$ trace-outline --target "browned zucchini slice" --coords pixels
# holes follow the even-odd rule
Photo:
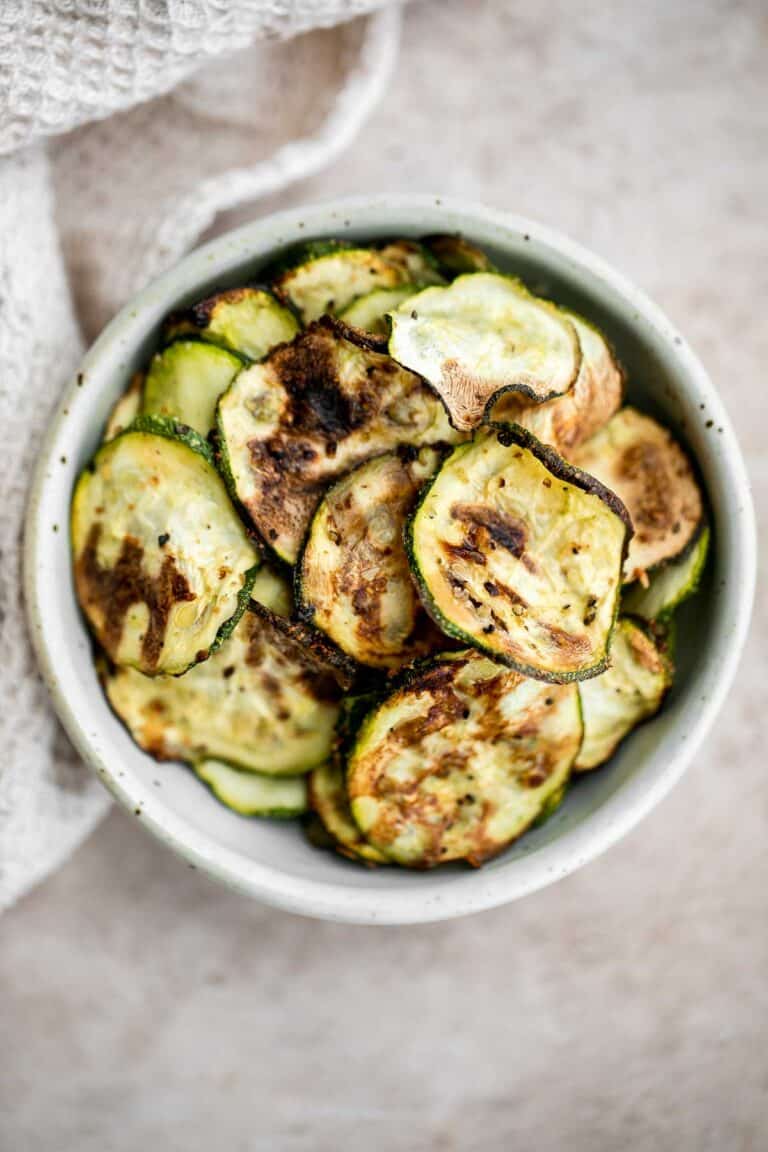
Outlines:
[[[622,565],[631,528],[622,503],[598,482],[575,469],[517,425],[485,434],[454,450],[426,488],[406,531],[412,566],[428,609],[444,631],[484,650],[527,675],[558,682],[599,674],[605,666],[619,594]]]
[[[296,584],[301,616],[323,630],[338,646],[361,664],[391,670],[435,648],[435,631],[423,611],[411,575],[403,540],[403,525],[423,483],[437,468],[441,454],[434,448],[388,453],[365,462],[337,482],[326,494],[315,512],[297,570]]]
[[[572,461],[580,468],[596,477],[618,495],[627,507],[635,529],[624,568],[624,580],[628,583],[637,579],[647,582],[646,574],[660,565],[681,555],[700,530],[704,512],[703,498],[688,457],[667,429],[650,417],[630,406],[620,411],[598,432],[572,454]]]
[[[274,350],[264,361],[241,372],[219,402],[218,417],[222,466],[232,491],[263,538],[285,562],[294,563],[316,505],[328,483],[367,457],[402,444],[454,443],[461,438],[451,425],[443,403],[422,379],[396,364],[360,336],[325,316],[287,345]]]
[[[404,281],[410,281],[422,286],[444,284],[445,280],[440,271],[438,261],[425,245],[418,241],[410,239],[401,239],[387,242],[378,249],[380,255],[389,263],[398,268]]]
[[[491,272],[495,270],[491,260],[483,250],[459,234],[434,234],[424,238],[422,242],[427,249],[434,257],[444,272],[451,278],[457,275],[478,272]]]
[[[131,668],[116,668],[104,672],[105,687],[111,706],[143,749],[159,759],[179,759],[195,763],[210,757],[247,770],[273,775],[304,773],[325,760],[332,750],[338,707],[339,687],[328,674],[319,674],[302,649],[279,625],[279,618],[264,610],[245,612],[233,633],[216,654],[181,677],[147,677]]]
[[[525,678],[473,651],[443,656],[413,676],[365,719],[348,762],[347,783],[353,817],[365,838],[383,854],[405,867],[426,868],[457,859],[479,866],[522,835],[566,782],[583,737],[577,685],[549,685]]]
[[[95,635],[113,662],[133,666],[148,674],[180,674],[209,655],[231,631],[244,608],[260,559],[232,505],[205,442],[186,426],[143,416],[116,438],[103,445],[78,480],[73,497],[71,526],[75,584],[79,601]]]
[[[610,667],[600,676],[579,685],[584,723],[584,736],[582,746],[574,766],[574,771],[583,771],[597,767],[608,760],[624,737],[640,723],[654,715],[659,709],[672,681],[673,672],[671,662],[646,630],[628,617],[621,617],[617,622],[612,642]]]
[[[504,390],[489,399],[486,409],[486,420],[521,424],[543,443],[551,446],[568,459],[575,447],[597,432],[619,408],[622,402],[624,381],[623,372],[608,342],[599,330],[576,314],[564,309],[564,314],[573,324],[579,337],[582,351],[582,360],[576,383],[564,394],[539,405],[523,397],[515,390]]]
[[[449,286],[428,288],[405,301],[390,316],[392,327],[388,350],[397,361],[425,377],[444,398],[456,428],[474,428],[481,422],[488,399],[502,388],[514,389],[538,402],[566,393],[578,376],[582,354],[576,330],[565,314],[550,302],[536,298],[516,279],[492,272],[458,276]]]
[[[291,340],[299,329],[298,321],[289,309],[263,288],[245,286],[221,292],[194,305],[190,309],[172,314],[165,323],[163,334],[167,342],[182,336],[195,336],[252,360],[260,360],[274,345]]]

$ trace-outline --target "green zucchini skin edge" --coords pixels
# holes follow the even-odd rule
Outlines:
[[[211,446],[201,435],[188,426],[173,418],[147,415],[140,415],[114,438],[101,445],[90,462],[83,471],[92,470],[95,459],[101,449],[113,445],[117,439],[129,433],[138,432],[157,435],[183,444],[201,456],[221,475]],[[217,651],[233,632],[250,601],[251,590],[262,563],[260,556],[258,562],[245,572],[234,614],[222,623],[203,659],[207,659]],[[203,660],[195,660],[183,671],[163,673],[170,676],[180,676]],[[80,478],[82,471],[75,481],[75,488]],[[253,533],[249,532],[249,539],[253,540]],[[90,632],[90,625],[83,613]]]
[[[412,574],[417,584],[423,605],[437,626],[449,636],[481,652],[495,662],[514,669],[526,677],[551,683],[562,684],[591,678],[600,675],[608,666],[611,638],[619,612],[621,580],[618,584],[611,629],[608,634],[604,656],[596,665],[579,671],[551,674],[503,656],[487,647],[476,636],[471,636],[450,621],[437,607],[423,578],[415,553],[414,536],[414,523],[420,509],[442,469],[457,453],[468,448],[474,441],[470,441],[453,449],[432,478],[425,483],[414,508],[405,525],[404,540]],[[506,437],[501,442],[504,446],[515,444],[529,450],[556,476],[590,494],[597,495],[625,524],[625,533],[619,572],[623,566],[633,530],[628,511],[620,499],[592,476],[569,464],[550,447],[545,445],[520,425],[494,422],[488,426],[500,436]]]
[[[309,622],[296,615],[290,618],[280,616],[256,601],[249,599],[247,606],[248,610],[260,618],[267,621],[284,635],[302,645],[308,654],[307,659],[327,671],[337,682],[343,691],[349,691],[356,683],[363,669],[340,649],[323,633]]]
[[[233,804],[224,799],[214,782],[202,775],[196,763],[189,765],[196,779],[204,785],[217,802],[243,819],[268,819],[284,821],[291,821],[299,819],[307,814],[308,808],[296,809],[281,807],[272,807],[246,812],[240,810]],[[243,771],[243,775],[257,776],[258,774],[240,769],[235,765],[222,760],[221,764],[235,771]],[[288,781],[294,779],[301,779],[301,776],[292,777],[286,776],[278,778],[282,781]],[[266,780],[278,779],[273,777],[265,777]]]
[[[161,436],[167,439],[182,443],[200,455],[212,466],[216,469],[216,461],[212,448],[205,438],[189,426],[174,418],[157,415],[141,414],[134,419],[131,424],[120,432],[114,440],[129,433],[139,432]]]

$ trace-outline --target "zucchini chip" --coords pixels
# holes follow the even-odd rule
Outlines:
[[[378,288],[392,288],[412,278],[404,267],[390,262],[379,252],[365,248],[333,248],[329,251],[311,249],[307,259],[278,274],[272,283],[276,293],[298,313],[305,324],[309,324],[326,313],[338,313],[346,309],[353,300]]]
[[[672,664],[644,629],[626,616],[617,621],[612,644],[610,666],[604,674],[579,685],[584,723],[584,736],[582,745],[573,769],[579,772],[598,767],[608,760],[624,737],[642,721],[648,719],[658,711],[672,681]]]
[[[178,340],[153,356],[145,381],[142,409],[145,414],[174,418],[183,422],[205,437],[213,429],[217,401],[243,366],[243,360],[220,347],[197,340]]]
[[[406,542],[425,605],[443,630],[530,676],[558,683],[599,674],[605,667],[618,598],[622,565],[631,528],[622,502],[595,480],[575,469],[516,425],[493,431],[453,450],[425,491],[407,527]]]
[[[243,611],[260,559],[234,509],[204,441],[185,425],[144,417],[100,449],[78,479],[73,497],[71,526],[75,584],[80,604],[98,641],[114,663],[134,666],[144,673],[180,675],[195,663],[205,660],[231,631]]]
[[[338,688],[331,676],[319,675],[305,658],[301,646],[277,625],[280,618],[250,610],[244,614],[231,637],[211,659],[191,669],[184,677],[147,677],[131,668],[116,668],[104,674],[106,692],[112,707],[140,747],[159,760],[182,760],[194,763],[210,758],[219,759],[238,768],[274,776],[302,774],[323,762],[331,753],[338,710]]]
[[[445,407],[423,380],[373,349],[369,341],[326,316],[289,343],[274,350],[264,361],[241,372],[219,402],[218,417],[221,463],[233,493],[264,540],[286,562],[294,564],[313,513],[327,483],[367,457],[405,443],[455,443],[460,437],[450,424]]]
[[[264,618],[268,625],[279,631],[285,638],[287,643],[302,653],[302,658],[305,664],[314,671],[316,675],[335,680],[340,689],[347,692],[358,681],[360,671],[356,663],[344,653],[321,632],[301,619],[286,616],[265,607],[257,601],[251,601],[250,611]]]
[[[118,398],[109,415],[103,438],[103,443],[113,439],[127,428],[138,416],[141,408],[144,380],[143,373],[134,373],[130,384],[123,394]]]
[[[388,347],[394,359],[426,378],[444,398],[456,428],[469,429],[479,425],[488,399],[502,388],[513,389],[539,402],[567,392],[578,376],[582,352],[574,325],[556,306],[531,294],[518,280],[492,272],[458,276],[449,286],[428,288],[403,303],[390,315],[392,330]]]
[[[346,776],[343,764],[332,758],[309,774],[308,783],[309,805],[319,819],[332,841],[331,845],[342,855],[352,859],[362,860],[370,864],[388,864],[388,858],[365,839],[353,818],[346,786]]]
[[[519,423],[544,443],[553,447],[568,459],[576,447],[595,433],[617,412],[622,403],[624,381],[623,372],[608,343],[600,331],[575,313],[561,309],[577,330],[582,350],[581,366],[574,386],[565,394],[540,404],[525,399],[515,390],[504,389],[489,399],[484,417],[487,422]]]
[[[628,509],[635,531],[624,568],[624,580],[627,584],[638,579],[647,584],[647,574],[658,566],[681,555],[700,531],[704,513],[703,499],[688,458],[668,430],[651,418],[629,406],[621,410],[599,431],[572,454],[572,462],[601,481],[619,496]]]
[[[665,565],[651,575],[649,584],[645,588],[638,580],[624,591],[622,599],[622,611],[635,615],[649,621],[667,621],[676,608],[697,592],[706,565],[710,541],[710,528],[706,525],[682,557]]]
[[[450,280],[458,275],[479,272],[491,272],[495,270],[491,261],[484,251],[459,234],[436,234],[423,238],[423,244],[437,261],[440,267]]]
[[[297,570],[296,584],[301,616],[327,634],[345,652],[361,664],[377,668],[395,669],[435,648],[435,630],[421,608],[403,542],[403,526],[424,481],[435,473],[441,455],[435,448],[384,454],[361,464],[330,488],[315,512]]]
[[[307,810],[307,784],[304,776],[280,778],[271,777],[258,773],[242,771],[216,759],[204,759],[192,766],[198,778],[206,784],[221,803],[241,815],[249,817],[266,817],[276,819],[292,819],[302,816]]]
[[[424,244],[409,238],[388,242],[379,248],[380,255],[389,263],[399,269],[404,280],[413,282],[421,286],[445,284],[445,280],[440,271],[437,259]]]
[[[420,286],[412,283],[406,283],[398,287],[377,289],[356,299],[339,314],[339,319],[345,323],[377,337],[386,337],[388,330],[386,315],[420,290]]]
[[[254,287],[241,287],[222,292],[198,303],[188,310],[172,314],[165,323],[163,332],[165,340],[169,342],[181,336],[194,336],[255,361],[260,360],[275,345],[292,340],[299,329],[299,324],[292,312],[265,289]]]
[[[478,866],[502,850],[525,831],[567,781],[583,735],[577,685],[553,686],[525,678],[473,651],[442,656],[417,673],[370,714],[363,723],[348,762],[347,784],[354,820],[370,843],[387,857],[407,867],[426,868],[456,859]]]

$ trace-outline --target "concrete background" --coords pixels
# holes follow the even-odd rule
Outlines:
[[[0,1149],[4,1152],[124,1152],[210,1149],[331,1152],[352,1146],[398,1152],[510,1150],[758,1152],[768,1141],[768,999],[766,709],[768,606],[763,579],[749,649],[728,706],[685,780],[655,814],[609,855],[557,886],[516,905],[455,923],[415,929],[360,929],[310,922],[255,906],[208,883],[152,841],[134,821],[116,810],[64,869],[2,919],[0,926]],[[477,3],[431,1],[408,9],[400,65],[389,97],[346,159],[280,201],[297,202],[371,189],[416,189],[471,196],[539,218],[568,232],[617,264],[654,296],[699,350],[723,392],[749,458],[764,526],[768,512],[765,376],[768,350],[768,9],[755,2]]]

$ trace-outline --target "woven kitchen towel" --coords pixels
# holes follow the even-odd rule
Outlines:
[[[28,644],[20,593],[20,551],[29,474],[43,429],[60,389],[82,354],[83,328],[88,339],[130,295],[181,255],[222,210],[275,191],[318,170],[349,144],[385,90],[397,53],[400,11],[394,6],[361,18],[378,5],[368,0],[11,0],[0,6],[0,268],[0,424],[4,465],[0,473],[0,647],[0,908],[6,907],[63,861],[99,820],[109,800],[79,762],[53,717]]]

